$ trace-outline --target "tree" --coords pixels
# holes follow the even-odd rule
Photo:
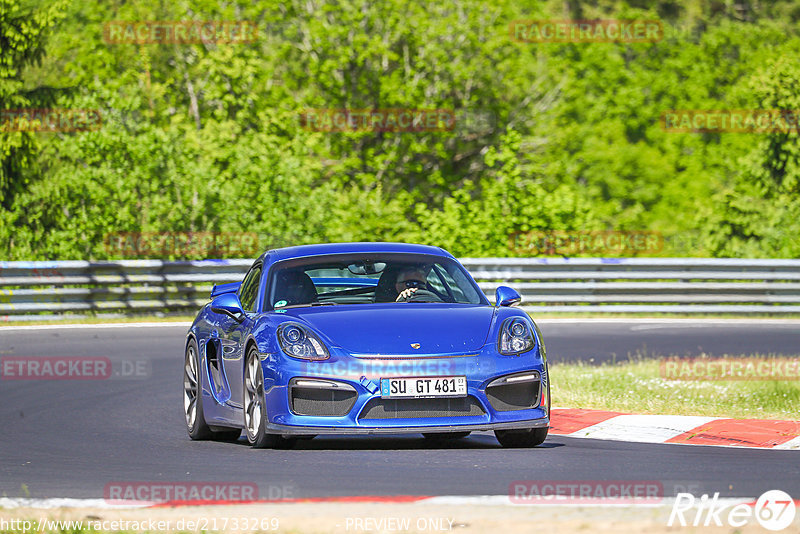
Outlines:
[[[734,162],[740,171],[734,184],[716,197],[717,208],[708,221],[709,236],[712,252],[720,256],[761,256],[800,257],[800,175],[800,110],[800,65],[794,53],[773,61],[752,78],[752,90],[757,100],[759,109],[785,112],[786,122],[777,124],[776,130],[763,135],[752,152]]]
[[[44,55],[46,39],[49,33],[64,14],[66,0],[59,0],[46,7],[36,10],[24,7],[21,0],[0,0],[0,111],[16,110],[51,105],[59,92],[56,88],[28,84],[24,77],[25,69],[30,66],[40,64]],[[34,163],[37,146],[34,134],[27,131],[14,131],[17,127],[7,117],[0,117],[0,207],[10,209],[14,196],[24,188],[26,181],[25,171]]]

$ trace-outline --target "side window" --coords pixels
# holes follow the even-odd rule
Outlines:
[[[455,302],[469,302],[469,299],[466,298],[459,284],[444,267],[436,263],[429,276],[429,281],[433,287],[441,286],[441,292],[445,295],[447,295],[455,300]],[[436,278],[438,284],[434,284],[431,278]]]
[[[261,265],[255,267],[248,273],[243,281],[239,291],[239,297],[244,311],[254,311],[255,302],[260,280],[260,276],[262,269]]]
[[[454,264],[450,264],[442,269],[441,272],[450,285],[453,290],[453,294],[458,302],[477,304],[481,302],[481,297],[475,289],[465,273]]]
[[[429,272],[426,282],[437,291],[441,295],[447,295],[448,293],[446,288],[442,281],[442,279],[438,273],[438,269],[434,267]]]

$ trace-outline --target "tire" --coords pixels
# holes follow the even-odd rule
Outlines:
[[[423,433],[423,436],[427,439],[433,441],[448,441],[462,439],[467,437],[472,433],[469,431],[464,431],[460,432],[452,432],[430,433]]]
[[[197,345],[194,339],[190,339],[186,346],[184,368],[184,413],[188,434],[192,440],[203,440],[211,438],[212,432],[204,420],[202,400],[202,383],[200,371],[201,367]]]
[[[268,421],[264,388],[263,370],[260,363],[257,349],[253,346],[248,350],[245,364],[244,381],[243,388],[244,426],[248,442],[254,448],[272,448],[289,449],[295,444],[295,438],[284,438],[275,434],[270,434],[265,431]]]
[[[201,366],[198,348],[195,340],[191,338],[186,347],[184,370],[184,412],[188,435],[193,440],[206,440],[210,439],[226,441],[237,441],[241,434],[241,430],[235,429],[213,430],[209,427],[204,419],[202,398],[202,379]]]
[[[519,430],[496,430],[495,435],[497,439],[504,448],[531,448],[539,445],[545,441],[548,433],[549,427],[542,427],[540,428],[535,428]]]
[[[494,432],[497,439],[504,448],[531,448],[539,445],[543,443],[548,435],[549,427],[536,428],[517,430],[497,430]],[[547,394],[547,415],[551,416],[550,405],[551,401],[549,377],[548,373]]]

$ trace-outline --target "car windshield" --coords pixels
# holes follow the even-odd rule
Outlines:
[[[318,306],[344,304],[402,303],[406,304],[425,302],[474,304],[489,304],[475,283],[458,262],[446,257],[418,254],[348,254],[346,255],[307,257],[277,262],[271,269],[265,302],[267,308],[277,309],[302,306]]]

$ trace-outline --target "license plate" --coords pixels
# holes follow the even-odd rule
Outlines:
[[[421,398],[444,397],[465,397],[467,393],[467,382],[465,376],[452,376],[450,377],[419,377],[385,378],[380,379],[382,398],[399,398],[406,397]]]

